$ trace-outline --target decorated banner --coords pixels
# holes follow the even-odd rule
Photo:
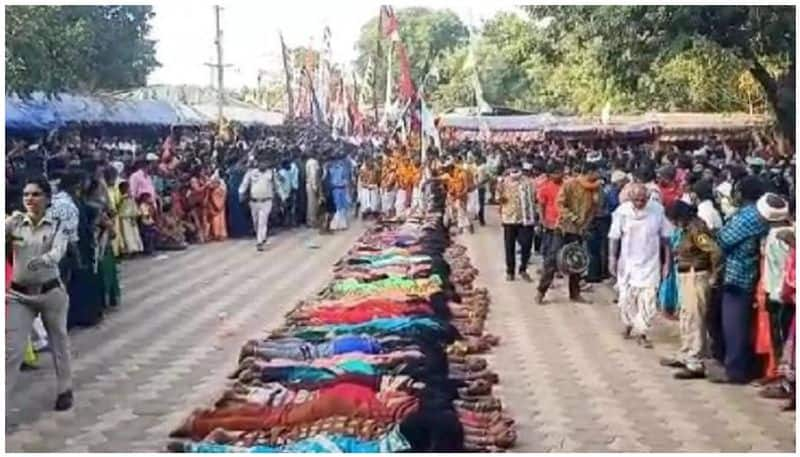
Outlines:
[[[423,161],[426,153],[425,140],[428,137],[432,138],[435,146],[441,152],[441,141],[439,133],[435,123],[433,114],[426,105],[424,99],[421,99],[421,125],[423,145]]]

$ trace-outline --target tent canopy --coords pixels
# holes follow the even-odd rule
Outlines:
[[[586,138],[590,137],[607,138],[633,138],[658,137],[673,140],[711,134],[725,137],[746,134],[754,130],[762,129],[769,125],[769,120],[766,116],[741,113],[720,114],[714,113],[648,113],[636,116],[611,116],[605,124],[595,117],[560,116],[549,113],[513,115],[486,113],[477,114],[477,108],[462,108],[440,116],[440,128],[452,130],[459,137],[473,137],[487,131],[498,138]],[[492,109],[498,113],[503,111]]]
[[[128,100],[152,100],[165,101],[173,104],[187,107],[197,112],[202,116],[212,121],[216,120],[218,111],[218,93],[217,89],[194,86],[182,85],[178,86],[162,85],[153,85],[129,91],[114,93],[117,97]],[[223,114],[226,119],[243,124],[281,125],[285,118],[282,113],[265,110],[257,106],[238,99],[235,94],[229,92],[225,94],[223,106]]]
[[[173,90],[167,86],[157,86],[153,88],[148,87],[127,92],[91,96],[63,93],[51,96],[38,92],[24,98],[14,95],[6,96],[6,128],[14,130],[47,130],[63,127],[71,123],[159,126],[193,126],[204,125],[217,121],[216,91],[183,86]],[[262,110],[256,106],[237,100],[231,96],[226,98],[222,112],[226,119],[246,124],[278,125],[283,123],[283,114]]]
[[[13,95],[6,97],[6,128],[24,130],[46,130],[63,127],[71,123],[80,123],[99,124],[104,123],[128,125],[199,125],[209,123],[208,118],[190,109],[182,109],[164,101],[148,100],[139,101],[118,99],[112,96],[89,96],[70,94],[57,94],[49,97],[43,93],[33,93],[29,97],[23,98]]]

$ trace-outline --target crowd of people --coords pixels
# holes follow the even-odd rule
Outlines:
[[[649,349],[653,345],[650,335],[656,315],[679,320],[680,350],[660,363],[675,370],[675,379],[705,379],[721,383],[747,383],[756,380],[764,397],[788,400],[785,409],[794,409],[794,274],[795,167],[793,157],[780,157],[748,144],[730,145],[711,138],[699,145],[670,146],[598,144],[588,145],[536,145],[515,155],[503,146],[489,150],[489,161],[502,164],[496,183],[485,191],[498,200],[504,235],[507,280],[534,281],[527,272],[533,250],[543,257],[533,302],[542,305],[556,275],[567,275],[569,300],[588,304],[581,292],[593,284],[613,277],[623,336]]]
[[[129,257],[152,255],[162,251],[186,249],[189,245],[257,235],[257,248],[262,251],[273,228],[290,229],[303,225],[328,231],[346,229],[350,217],[351,193],[355,193],[352,166],[358,147],[309,127],[241,128],[216,134],[210,129],[171,129],[168,134],[135,132],[137,136],[113,136],[100,131],[64,131],[37,138],[9,138],[6,166],[6,223],[8,308],[7,392],[12,389],[19,369],[36,369],[39,352],[52,350],[60,385],[57,409],[68,409],[72,402],[68,329],[97,325],[107,313],[117,308],[121,301],[117,262]],[[64,313],[54,316],[42,311],[40,302],[46,298],[59,303],[47,309]],[[32,245],[32,238],[42,235],[45,241]],[[36,269],[40,273],[31,277],[23,272]]]
[[[278,128],[239,128],[219,134],[203,129],[173,129],[167,134],[140,138],[64,133],[31,140],[10,140],[6,165],[6,194],[7,222],[7,244],[33,235],[28,224],[52,223],[64,233],[63,254],[57,236],[45,244],[54,250],[44,263],[58,263],[56,279],[65,286],[66,328],[94,325],[121,302],[117,265],[120,259],[236,237],[254,237],[256,250],[265,250],[274,231],[303,225],[325,233],[347,229],[352,218],[402,219],[423,209],[425,185],[441,183],[445,197],[444,224],[463,234],[486,222],[486,205],[498,204],[503,233],[507,280],[533,281],[528,269],[535,252],[543,258],[533,301],[543,305],[555,277],[566,275],[570,300],[584,302],[587,285],[614,278],[624,338],[651,348],[650,330],[657,314],[681,321],[681,351],[663,362],[681,379],[707,378],[717,382],[746,382],[757,378],[765,384],[763,396],[794,399],[794,295],[783,291],[793,289],[795,158],[781,156],[768,146],[742,142],[728,144],[713,138],[681,145],[634,142],[460,142],[422,151],[420,138],[395,135],[358,141],[340,139],[306,124]],[[9,329],[19,329],[6,370],[35,365],[36,350],[51,348],[62,360],[63,386],[69,387],[67,339],[59,335],[33,305],[20,298],[8,308],[24,307],[24,313],[9,312]],[[11,291],[30,292],[16,275],[31,254],[14,245],[14,257],[6,260]]]

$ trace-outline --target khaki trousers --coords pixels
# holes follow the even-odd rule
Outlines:
[[[679,322],[681,346],[675,359],[684,363],[689,370],[698,371],[703,369],[702,361],[705,355],[706,347],[706,318],[707,306],[710,294],[709,273],[705,271],[696,272],[692,270],[684,273],[678,273],[677,279],[680,308],[679,313]]]
[[[72,389],[72,381],[71,362],[69,338],[67,332],[67,316],[69,304],[69,297],[62,286],[51,290],[44,294],[31,295],[23,294],[13,290],[7,290],[6,299],[8,308],[6,330],[6,398],[8,403],[9,394],[13,389],[18,379],[21,366],[24,358],[26,346],[33,327],[34,320],[40,315],[48,336],[51,348],[57,380],[58,394]]]

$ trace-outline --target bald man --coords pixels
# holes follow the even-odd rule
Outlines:
[[[651,199],[647,188],[642,183],[634,183],[630,189],[630,200],[623,203],[614,211],[609,235],[610,243],[610,256],[609,269],[617,278],[620,314],[624,329],[623,336],[627,339],[633,337],[642,346],[649,348],[653,345],[647,337],[653,319],[657,312],[657,292],[662,276],[663,265],[669,265],[669,251],[667,241],[671,231],[671,226],[665,217],[664,210],[660,203]]]

